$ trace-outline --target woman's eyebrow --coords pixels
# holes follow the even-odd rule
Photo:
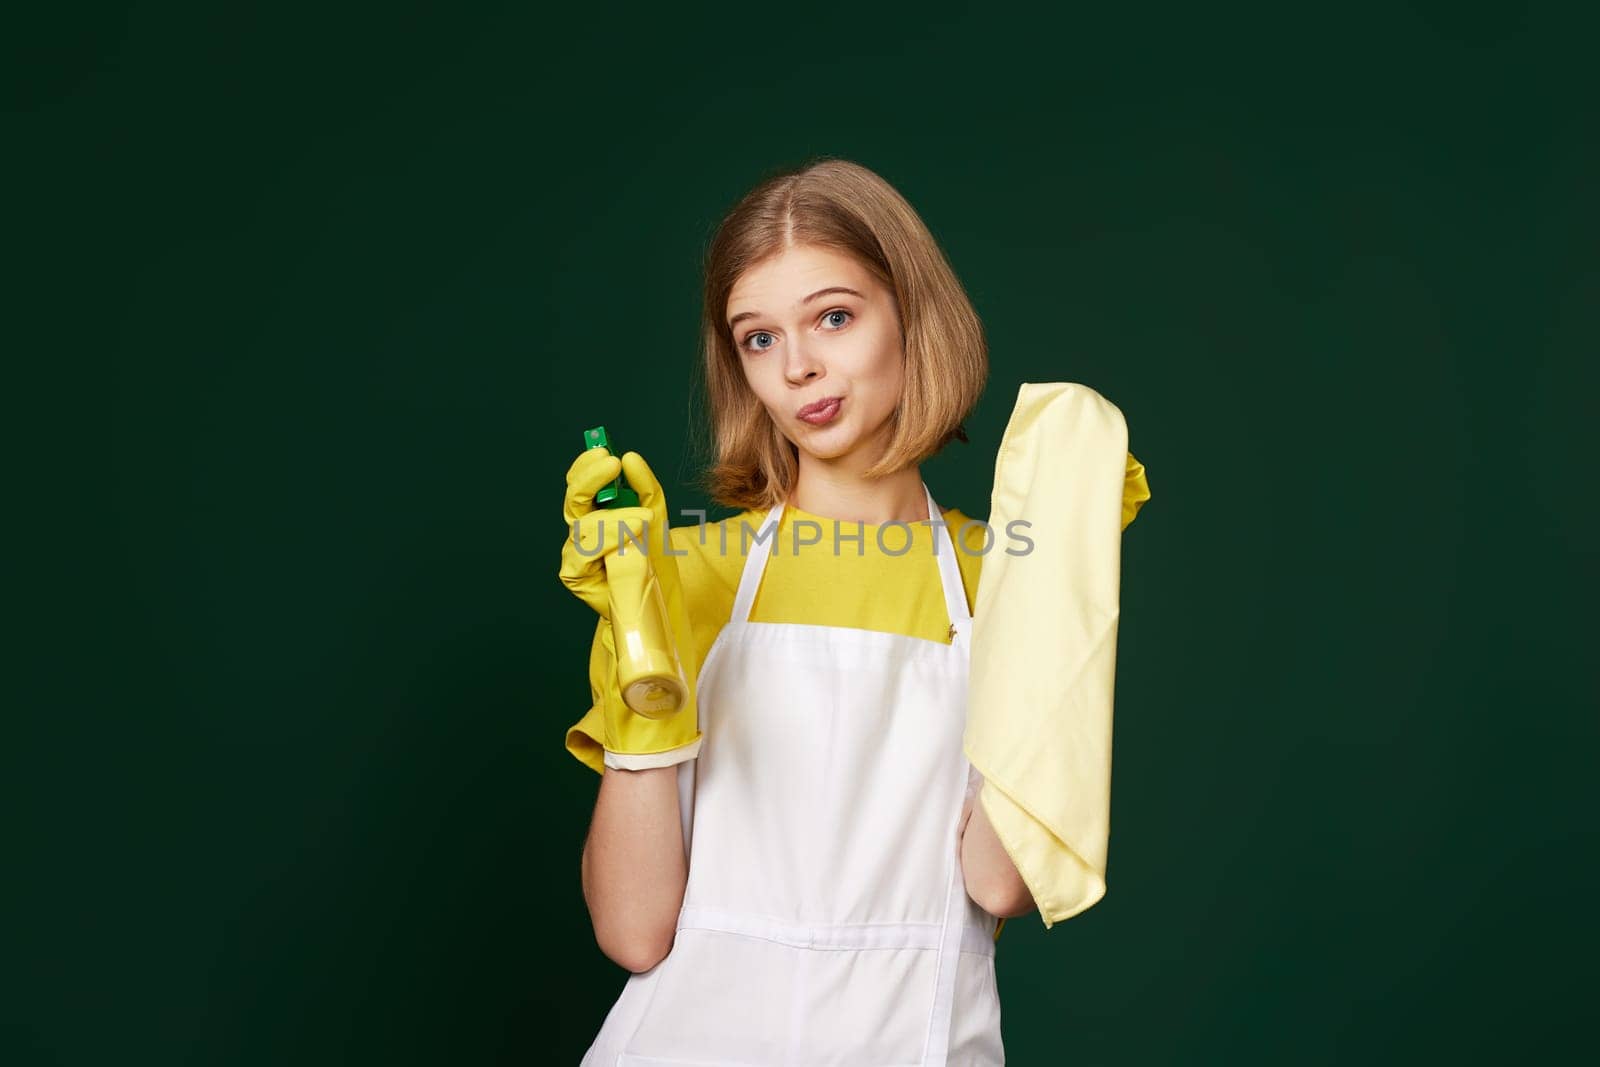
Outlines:
[[[816,291],[797,302],[796,307],[803,306],[825,295],[841,293],[852,295],[865,300],[864,294],[845,286],[832,286]],[[743,319],[757,317],[759,313],[754,311],[746,311],[734,316],[728,323],[730,329]]]

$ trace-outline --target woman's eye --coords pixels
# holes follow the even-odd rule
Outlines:
[[[753,331],[742,340],[741,345],[746,351],[755,352],[766,351],[774,342],[773,335],[766,331]],[[853,317],[853,313],[845,309],[835,309],[825,313],[822,317],[822,321],[830,324],[834,330],[840,329]],[[760,338],[767,338],[763,343]]]

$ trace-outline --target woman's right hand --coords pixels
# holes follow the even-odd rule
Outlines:
[[[603,448],[589,448],[580,453],[567,472],[564,505],[567,533],[563,545],[560,578],[565,586],[603,618],[610,619],[610,596],[604,558],[621,544],[625,526],[633,539],[643,540],[652,511],[645,507],[597,508],[594,502],[595,495],[622,472],[622,462]]]
[[[595,704],[601,711],[600,738],[580,730],[590,741],[599,740],[604,749],[603,766],[623,770],[649,769],[696,758],[700,745],[695,687],[699,667],[691,621],[677,566],[676,553],[671,552],[665,495],[651,468],[637,452],[626,452],[620,460],[597,448],[583,452],[568,471],[565,510],[568,526],[560,576],[564,584],[602,617],[591,652],[590,678]],[[671,629],[671,639],[688,685],[688,695],[678,711],[652,719],[629,709],[619,688],[606,561],[613,552],[645,552]],[[640,499],[639,507],[596,508],[593,496],[621,472]],[[575,752],[573,730],[568,733],[568,749]],[[624,529],[628,536],[628,548],[622,549]]]

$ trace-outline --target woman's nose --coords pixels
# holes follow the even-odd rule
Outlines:
[[[807,345],[795,343],[789,345],[786,354],[785,369],[786,377],[792,382],[799,384],[824,376],[824,369],[820,361],[815,358]]]

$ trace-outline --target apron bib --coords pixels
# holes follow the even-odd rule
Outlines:
[[[950,643],[850,627],[752,622],[749,616],[785,505],[771,509],[747,556],[730,620],[718,635],[697,678],[698,705],[704,739],[698,758],[678,765],[678,785],[690,866],[673,949],[652,971],[631,976],[582,1064],[597,1067],[750,1067],[761,1065],[901,1067],[1003,1064],[993,955],[996,920],[968,898],[961,873],[955,834],[971,771],[963,750],[971,623],[952,538],[942,526],[935,529],[937,563],[953,633]],[[941,514],[924,484],[930,518]]]

